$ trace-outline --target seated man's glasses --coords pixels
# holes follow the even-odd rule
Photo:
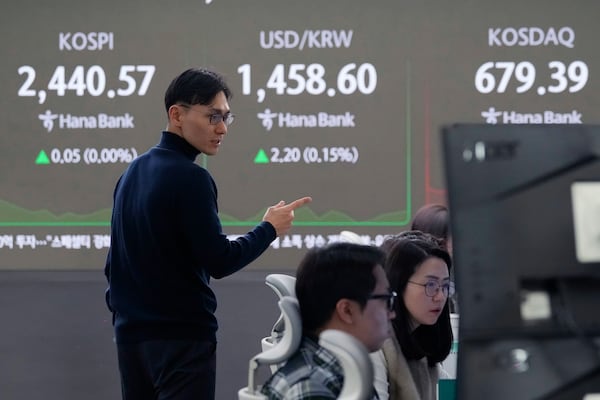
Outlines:
[[[231,113],[222,114],[220,113],[207,114],[208,119],[209,117],[209,124],[213,125],[217,125],[221,122],[223,122],[228,126],[232,124],[235,118],[235,115]],[[191,105],[185,104],[179,104],[179,105],[192,111],[201,112],[203,111],[193,109]]]
[[[397,296],[397,292],[393,291],[387,294],[373,294],[371,295],[367,298],[368,300],[373,299],[382,299],[386,300],[386,304],[389,311],[393,311],[394,309],[395,300]]]
[[[424,287],[425,293],[428,297],[434,297],[441,289],[443,293],[446,297],[451,296],[455,293],[455,288],[453,282],[448,282],[441,284],[436,281],[428,281],[427,283],[423,284],[417,282],[411,281],[407,282]]]

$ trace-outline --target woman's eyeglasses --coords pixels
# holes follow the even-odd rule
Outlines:
[[[407,282],[424,287],[425,293],[428,297],[434,297],[441,290],[446,297],[454,295],[455,291],[454,282],[448,282],[441,284],[436,281],[428,281],[427,283],[423,284],[417,282],[411,281]]]

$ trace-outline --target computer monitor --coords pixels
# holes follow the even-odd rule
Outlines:
[[[600,125],[510,125],[456,124],[442,128],[442,137],[457,290],[460,314],[457,390],[459,400],[581,399],[591,393],[600,393],[600,270]]]

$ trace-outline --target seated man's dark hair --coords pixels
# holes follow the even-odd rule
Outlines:
[[[328,322],[333,314],[338,301],[345,298],[357,301],[363,308],[366,304],[368,297],[375,290],[376,280],[373,271],[376,265],[383,266],[385,255],[378,247],[341,242],[310,250],[303,259],[298,268],[296,276],[296,295],[299,301],[304,333],[314,334]]]

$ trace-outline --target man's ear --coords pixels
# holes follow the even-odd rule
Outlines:
[[[345,298],[340,300],[336,303],[336,307],[335,311],[338,319],[349,325],[353,324],[356,314],[358,310],[358,303],[354,301]]]
[[[183,114],[180,106],[175,105],[171,105],[168,111],[169,123],[175,126],[180,127],[182,123],[181,119],[182,119]]]

